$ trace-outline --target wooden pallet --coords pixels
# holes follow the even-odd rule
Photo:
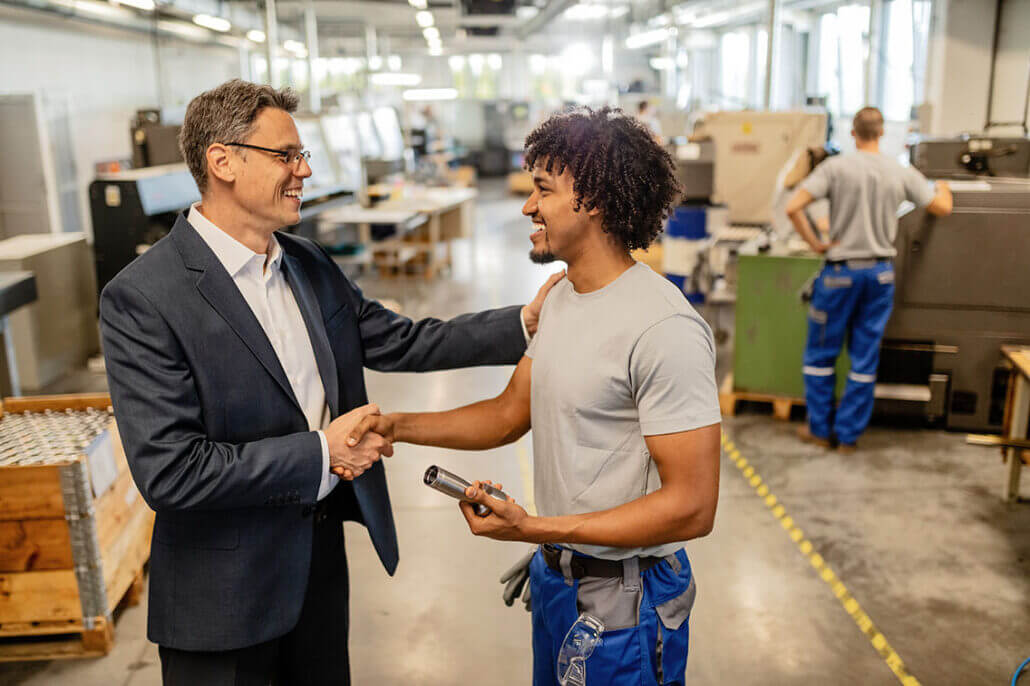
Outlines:
[[[139,603],[144,567],[149,557],[154,515],[135,489],[113,419],[106,432],[110,450],[104,454],[116,470],[116,475],[102,494],[72,509],[82,513],[68,518],[61,473],[68,465],[0,466],[0,662],[91,657],[107,654],[113,646],[113,614],[117,607]],[[4,399],[0,413],[109,407],[110,399],[105,394]],[[76,532],[88,531],[99,554],[80,561],[72,550]],[[99,596],[79,589],[84,578],[91,588],[103,588],[103,605]],[[88,467],[85,454],[70,464]],[[84,613],[90,597],[97,612]]]
[[[725,379],[720,389],[719,396],[720,409],[722,414],[728,416],[735,416],[738,402],[742,401],[768,403],[772,405],[773,416],[777,419],[784,421],[789,421],[794,407],[805,407],[805,399],[800,398],[780,396],[776,395],[737,390],[733,389],[733,376],[731,372]]]

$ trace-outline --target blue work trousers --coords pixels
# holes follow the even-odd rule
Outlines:
[[[833,433],[841,444],[854,445],[867,426],[872,413],[881,340],[892,310],[894,291],[894,272],[891,262],[870,260],[858,267],[853,266],[860,261],[852,260],[847,263],[826,264],[815,282],[808,317],[808,334],[803,360],[803,371],[810,432],[815,436],[829,439]],[[842,398],[834,414],[835,365],[846,336],[851,367]]]
[[[684,685],[689,639],[689,615],[696,592],[688,559],[683,549],[675,553],[676,565],[663,561],[638,575],[639,587],[632,599],[639,607],[637,625],[606,630],[602,635],[602,642],[586,661],[586,686],[680,686]],[[580,580],[564,578],[563,574],[550,568],[538,550],[530,565],[534,665],[533,670],[533,686],[558,686],[557,658],[565,636],[580,615],[579,594]],[[627,593],[621,585],[615,593]],[[608,625],[607,617],[597,617]]]

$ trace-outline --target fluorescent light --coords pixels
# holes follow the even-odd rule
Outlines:
[[[421,75],[412,73],[387,72],[376,73],[371,75],[370,80],[372,84],[386,86],[405,86],[407,87],[419,85],[422,80]]]
[[[434,89],[412,89],[404,91],[402,96],[405,101],[428,101],[451,100],[456,99],[458,94],[456,89],[452,88],[436,88]]]
[[[763,11],[768,3],[760,2],[754,2],[746,4],[738,5],[732,9],[713,12],[696,19],[691,24],[691,28],[705,28],[723,25],[732,21],[742,20],[747,15],[757,13]]]
[[[428,55],[436,57],[441,56],[443,52],[441,44],[429,44]]]
[[[399,71],[402,67],[402,58],[398,55],[391,55],[387,57],[387,62],[388,68],[392,71]]]
[[[439,29],[434,26],[430,26],[423,29],[423,35],[427,41],[440,40],[440,34]]]
[[[408,0],[409,5],[419,10],[425,10],[427,7],[427,0]]]
[[[650,31],[642,32],[632,35],[626,39],[625,44],[626,48],[632,49],[636,49],[656,44],[676,35],[677,31],[674,27],[669,27]]]
[[[193,16],[193,22],[198,25],[219,32],[228,32],[232,27],[232,23],[223,18],[204,14],[198,14]]]
[[[503,65],[503,59],[501,55],[496,53],[492,53],[487,56],[487,63],[489,67],[493,70],[498,71],[502,69]]]
[[[516,9],[516,17],[521,20],[528,20],[533,18],[539,13],[539,9],[534,6],[521,6]]]
[[[432,12],[423,10],[416,13],[415,17],[418,25],[422,28],[430,27],[434,25],[434,17]]]
[[[666,57],[656,57],[650,59],[649,63],[652,69],[659,71],[670,70],[676,65],[673,59]]]
[[[246,38],[253,42],[258,43],[264,43],[266,39],[266,35],[263,31],[257,30],[251,30],[246,33]]]
[[[211,38],[210,32],[197,26],[177,21],[165,20],[159,20],[157,24],[158,29],[194,40],[205,41]]]
[[[381,56],[377,55],[373,55],[368,58],[368,66],[369,70],[373,71],[377,71],[382,68],[383,61]]]
[[[465,66],[465,57],[462,55],[452,55],[448,60],[449,67],[453,71],[463,71]]]
[[[577,3],[565,10],[563,14],[563,18],[570,21],[588,21],[604,19],[609,15],[609,11],[606,6],[598,4],[593,4]]]
[[[117,4],[126,5],[145,11],[153,11],[155,8],[155,4],[153,0],[112,0]]]
[[[473,54],[468,56],[468,63],[471,70],[477,76],[481,73],[485,63],[485,57],[481,54]]]
[[[531,54],[529,57],[529,61],[530,71],[535,74],[541,74],[547,70],[547,59],[544,55],[538,54]]]
[[[75,0],[67,5],[78,11],[82,11],[93,15],[111,19],[124,20],[129,19],[135,16],[132,12],[105,2],[94,2],[91,0]]]

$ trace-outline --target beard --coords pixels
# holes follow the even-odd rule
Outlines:
[[[538,264],[547,264],[553,262],[557,259],[554,253],[549,251],[537,252],[534,250],[529,251],[529,257],[532,262]]]

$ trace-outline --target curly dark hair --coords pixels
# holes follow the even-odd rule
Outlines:
[[[575,210],[599,208],[604,231],[612,235],[628,250],[648,247],[662,231],[663,222],[683,190],[676,178],[673,160],[645,126],[619,109],[604,106],[598,109],[579,107],[554,114],[530,133],[525,142],[525,168],[530,171],[540,162],[546,162],[546,172],[561,174],[568,167],[574,180]]]

